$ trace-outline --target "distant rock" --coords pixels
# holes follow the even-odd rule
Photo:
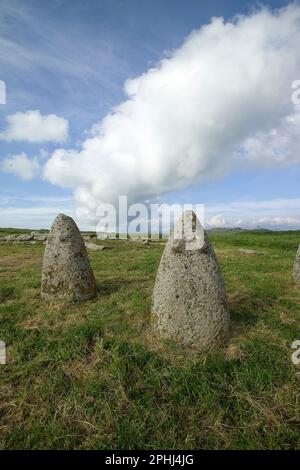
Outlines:
[[[300,284],[300,244],[299,244],[294,263],[293,270],[293,276],[295,283]]]
[[[48,300],[59,301],[82,301],[93,298],[96,293],[96,285],[94,275],[90,265],[83,239],[76,224],[72,218],[60,213],[56,218],[49,233],[44,256],[41,292],[42,297]]]
[[[171,338],[187,346],[195,346],[205,350],[220,347],[226,342],[229,328],[229,317],[225,287],[215,253],[202,226],[193,211],[186,211],[177,223],[173,233],[167,243],[160,262],[153,293],[152,312],[154,322],[161,335],[166,338]]]
[[[36,233],[34,236],[34,240],[37,241],[39,241],[43,242],[47,240],[47,234],[40,234]]]
[[[100,240],[108,240],[110,235],[105,232],[98,232],[97,234],[93,234],[92,237],[92,238],[96,238]]]
[[[16,235],[8,235],[4,237],[4,240],[8,242],[12,242],[16,240]]]
[[[82,236],[84,240],[88,241],[96,238],[96,236],[97,238],[96,233],[82,233]]]
[[[150,244],[150,242],[148,238],[144,238],[139,235],[137,236],[131,236],[129,240],[130,241],[137,243],[140,243],[144,245],[149,246]]]
[[[29,234],[24,234],[20,235],[16,237],[16,241],[22,242],[26,242],[31,240],[33,239],[33,235]]]
[[[85,242],[85,244],[86,248],[92,251],[101,251],[105,249],[106,247],[102,245],[98,245],[94,243],[89,243]]]

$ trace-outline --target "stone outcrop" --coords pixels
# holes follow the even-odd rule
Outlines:
[[[300,244],[299,244],[294,263],[293,270],[293,276],[295,283],[300,284]]]
[[[216,256],[205,232],[193,211],[186,211],[176,225],[173,233],[168,241],[161,259],[157,275],[153,294],[152,309],[153,321],[162,337],[171,338],[187,346],[194,346],[203,350],[221,347],[226,341],[229,328],[229,317],[225,287]]]
[[[85,245],[88,250],[95,251],[101,251],[105,249],[106,247],[102,245],[98,245],[94,243],[91,243],[85,242]]]
[[[41,293],[42,297],[48,300],[61,301],[82,301],[93,298],[96,293],[96,285],[94,275],[90,265],[85,245],[78,228],[72,218],[60,213],[56,218],[48,235],[44,257],[42,279]]]
[[[34,236],[34,240],[36,241],[40,241],[43,242],[47,240],[47,234],[35,234]]]
[[[14,235],[7,235],[9,236],[5,236],[4,239],[6,242],[12,242],[16,240],[16,236]]]
[[[25,242],[29,241],[33,239],[33,236],[30,234],[22,234],[18,236],[17,236],[16,240],[21,242]]]

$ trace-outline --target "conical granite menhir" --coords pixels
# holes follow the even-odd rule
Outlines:
[[[42,297],[48,300],[70,302],[75,302],[82,301],[93,298],[96,293],[96,287],[95,278],[88,257],[84,242],[77,226],[73,219],[63,214],[59,214],[55,219],[49,233],[45,250],[43,265],[41,292]]]
[[[203,350],[207,350],[223,346],[228,336],[229,326],[229,317],[225,287],[221,273],[215,253],[202,226],[193,211],[186,211],[177,223],[173,233],[167,243],[159,265],[153,294],[152,309],[153,321],[162,337],[175,339],[183,345],[196,347]]]
[[[294,281],[296,284],[300,284],[300,244],[299,244],[294,263],[293,270],[293,275]]]

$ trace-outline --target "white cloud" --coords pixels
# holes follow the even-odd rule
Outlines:
[[[295,210],[300,211],[300,198],[277,198],[279,199],[263,200],[258,201],[252,200],[242,200],[225,203],[206,206],[206,210],[214,213],[219,212],[221,213],[226,212],[233,212],[239,211],[252,212],[256,214],[260,211],[286,211]]]
[[[205,224],[206,229],[217,228],[232,228],[253,229],[257,229],[261,228],[273,230],[300,230],[300,217],[272,217],[268,216],[256,218],[249,218],[245,217],[242,219],[227,220],[221,215],[208,219]]]
[[[300,199],[296,198],[292,199],[279,199],[256,201],[233,201],[225,204],[205,205],[205,224],[206,228],[221,227],[260,228],[266,228],[275,230],[294,229],[300,230]]]
[[[283,165],[300,163],[300,141],[299,137],[300,125],[300,112],[294,111],[294,113],[287,116],[282,119],[277,126],[266,132],[259,132],[245,140],[242,151],[249,162],[253,164],[261,164],[268,167],[272,167],[276,165]]]
[[[210,227],[226,227],[227,225],[227,223],[225,219],[222,215],[223,214],[217,214],[212,217],[208,219],[205,220],[205,224]]]
[[[84,141],[80,151],[60,149],[56,150],[45,166],[44,177],[49,181],[60,186],[74,188],[79,213],[83,218],[92,220],[98,205],[102,202],[114,202],[119,194],[126,194],[135,201],[187,187],[194,183],[221,177],[233,167],[254,164],[278,165],[300,162],[299,144],[300,118],[299,109],[291,103],[291,84],[298,76],[300,68],[300,7],[295,4],[274,13],[264,9],[249,16],[238,16],[231,22],[225,23],[222,18],[213,18],[211,23],[190,34],[181,47],[155,67],[142,75],[125,83],[125,89],[128,99],[117,107],[99,123],[94,126],[89,138]]]
[[[14,174],[20,177],[25,180],[30,180],[39,174],[40,170],[40,165],[36,156],[31,159],[29,159],[25,153],[21,153],[16,155],[10,156],[4,159],[1,166],[2,171]]]
[[[264,217],[256,219],[250,222],[252,225],[260,226],[273,227],[271,226],[278,227],[293,227],[297,226],[298,230],[300,227],[300,217],[296,218],[290,217]]]
[[[53,142],[61,143],[65,142],[68,137],[68,121],[65,119],[54,114],[46,115],[42,115],[39,110],[30,110],[25,112],[18,112],[5,118],[7,123],[7,128],[2,132],[0,132],[0,139],[8,141],[20,140],[32,143]]]

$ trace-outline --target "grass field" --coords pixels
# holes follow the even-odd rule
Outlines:
[[[158,264],[164,247],[163,243],[154,243],[149,247],[137,243],[121,241],[104,242],[113,249],[89,254],[98,284],[98,295],[96,299],[80,305],[50,307],[40,299],[41,268],[44,244],[0,244],[0,338],[7,343],[7,365],[0,365],[0,449],[196,449],[300,449],[300,422],[299,403],[300,367],[291,362],[291,343],[300,337],[300,290],[293,285],[291,271],[295,254],[300,238],[300,232],[263,233],[257,232],[219,232],[209,234],[218,256],[226,284],[232,323],[231,338],[227,348],[207,355],[182,348],[170,342],[163,342],[154,333],[150,324],[151,296]],[[239,247],[257,250],[258,254],[239,253]]]

